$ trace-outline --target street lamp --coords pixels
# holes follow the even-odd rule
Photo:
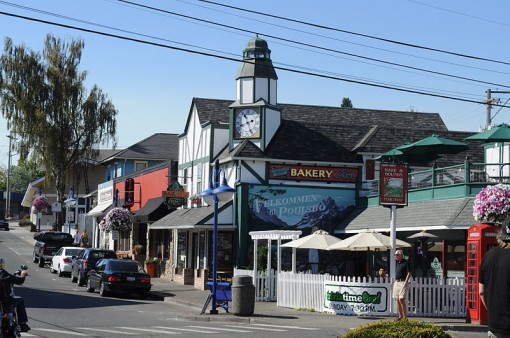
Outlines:
[[[76,204],[77,200],[74,195],[74,191],[72,187],[68,193],[68,197],[64,202],[66,206],[66,217],[68,225],[68,232],[71,233],[71,231],[70,212],[71,206],[73,206]]]
[[[224,169],[219,170],[219,161],[215,160],[215,167],[209,184],[209,188],[200,193],[199,196],[203,197],[205,203],[214,205],[213,230],[213,235],[212,270],[212,302],[210,314],[217,314],[216,303],[217,275],[217,252],[218,222],[218,205],[219,201],[226,201],[230,200],[235,192],[235,189],[228,186],[225,176],[225,172]],[[223,178],[220,186],[219,176],[223,171]]]

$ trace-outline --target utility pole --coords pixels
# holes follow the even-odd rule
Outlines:
[[[506,94],[510,94],[510,91],[494,91],[490,89],[486,90],[487,96],[487,100],[484,102],[487,104],[486,121],[486,125],[485,129],[488,130],[491,125],[492,121],[491,111],[492,107],[492,103],[497,102],[501,101],[500,100],[499,98],[493,98],[491,97],[492,93]]]
[[[12,146],[12,139],[14,139],[15,138],[11,134],[6,136],[9,138],[8,163],[7,172],[7,185],[6,202],[5,219],[10,219],[11,215],[10,209],[11,193],[11,184],[10,180],[11,174],[11,168]]]

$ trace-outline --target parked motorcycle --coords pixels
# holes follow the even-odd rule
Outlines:
[[[0,304],[1,326],[0,334],[0,338],[12,338],[21,337],[21,329],[18,323],[18,319],[16,307],[12,302],[8,305]],[[17,275],[21,275],[22,270],[26,270],[29,268],[25,265],[21,265],[21,270],[18,270],[13,274]],[[11,284],[11,297],[15,297],[14,290],[14,286],[15,285]]]

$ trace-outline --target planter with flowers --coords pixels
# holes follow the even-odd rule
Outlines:
[[[189,198],[192,204],[200,205],[199,204],[201,203],[201,199],[200,197],[196,195],[193,195]]]
[[[147,273],[152,277],[157,277],[157,267],[158,259],[150,256],[146,258],[145,263],[145,268]]]
[[[42,212],[40,213],[45,213],[50,207],[50,205],[45,196],[38,196],[33,200],[32,204],[32,208],[31,209],[32,213],[36,214]]]
[[[127,209],[118,207],[115,207],[109,211],[103,220],[99,224],[100,228],[105,231],[124,231],[131,230],[133,219],[131,212]]]
[[[488,186],[482,189],[476,196],[473,207],[473,215],[476,220],[480,222],[493,223],[501,224],[510,214],[510,185],[502,184]]]

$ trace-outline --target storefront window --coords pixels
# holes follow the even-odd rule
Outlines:
[[[178,231],[177,252],[177,267],[178,269],[182,269],[187,267],[187,260],[186,262],[187,254],[187,246],[188,236],[187,231],[180,231],[179,233]]]
[[[217,261],[217,267],[218,271],[232,271],[233,267],[233,244],[234,232],[219,232],[218,236]],[[209,252],[209,256],[212,257],[212,244]],[[210,264],[212,269],[212,260],[210,260]]]

